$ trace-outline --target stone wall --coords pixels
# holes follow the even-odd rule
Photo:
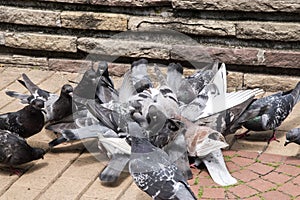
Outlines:
[[[0,0],[0,65],[6,67],[26,67],[41,68],[47,70],[61,70],[78,72],[84,67],[91,66],[96,59],[104,59],[115,62],[110,64],[111,73],[120,77],[128,68],[133,60],[142,57],[166,64],[170,62],[181,62],[185,67],[190,68],[208,58],[226,63],[229,70],[229,86],[233,88],[252,87],[258,86],[270,91],[291,89],[300,79],[300,4],[298,0],[283,1],[279,0],[233,0],[229,2],[222,0],[111,0],[21,0],[10,1]],[[161,28],[173,30],[186,35],[174,34],[164,30],[160,35]]]

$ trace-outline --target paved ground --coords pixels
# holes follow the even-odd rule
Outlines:
[[[198,170],[193,170],[194,178],[190,183],[194,192],[202,199],[300,199],[300,146],[293,144],[283,147],[285,131],[300,125],[300,105],[298,105],[288,119],[282,124],[278,136],[281,143],[273,142],[267,147],[265,140],[270,136],[270,132],[265,133],[253,134],[247,138],[236,141],[230,135],[227,139],[231,146],[231,150],[224,150],[226,163],[233,176],[239,180],[237,185],[226,187],[220,187],[211,180],[205,168]],[[91,140],[83,143],[64,144],[48,152],[43,160],[38,160],[22,167],[29,170],[20,177],[14,175],[10,177],[10,172],[4,169],[0,169],[0,199],[95,199],[108,200],[119,199],[123,200],[134,199],[151,199],[134,185],[128,173],[124,173],[122,178],[117,185],[109,185],[101,184],[97,177],[107,161],[104,155],[100,154],[95,146],[95,142]],[[25,73],[36,83],[41,87],[53,92],[59,92],[59,87],[69,80],[78,80],[77,74],[13,68],[0,68],[0,113],[17,110],[23,107],[17,101],[7,97],[4,93],[5,89],[14,90],[25,92],[24,88],[19,85],[15,80],[19,78],[21,73]],[[29,144],[47,149],[47,143],[51,140],[47,132],[43,131],[29,139]],[[89,151],[85,150],[87,146]]]

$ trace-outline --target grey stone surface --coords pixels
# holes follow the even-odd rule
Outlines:
[[[174,8],[181,9],[186,9],[209,10],[224,10],[239,11],[270,12],[295,12],[299,13],[300,9],[300,5],[298,0],[281,1],[265,0],[264,1],[258,0],[249,1],[241,0],[233,0],[229,1],[217,0],[172,0],[172,4]]]
[[[34,33],[22,32],[6,32],[5,35],[5,46],[24,49],[30,49],[39,50],[54,51],[71,52],[75,52],[77,51],[76,44],[76,37],[70,36],[53,35],[47,34]]]
[[[1,9],[0,16],[0,21],[2,22],[20,24],[28,25],[49,26],[51,27],[56,26],[60,26],[60,13],[59,11],[31,9],[25,9],[21,8],[4,6],[0,6],[0,11]]]
[[[63,11],[61,14],[61,19],[62,27],[70,28],[85,29],[105,30],[116,31],[123,31],[127,30],[127,16],[122,14],[106,13],[85,12]]]

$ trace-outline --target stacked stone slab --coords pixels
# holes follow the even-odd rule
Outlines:
[[[0,1],[0,65],[11,67],[28,67],[41,68],[47,70],[57,70],[77,72],[84,66],[90,66],[94,63],[91,54],[101,55],[111,61],[119,57],[116,64],[110,64],[110,70],[114,75],[121,76],[132,61],[142,57],[164,63],[187,60],[195,63],[204,51],[212,59],[227,63],[230,70],[228,83],[231,88],[254,87],[259,86],[270,91],[291,89],[299,80],[300,74],[300,5],[298,0],[281,1],[259,0],[248,1],[244,0],[225,1],[219,0],[145,0],[141,1],[137,0],[51,0],[25,1],[18,0],[14,1]],[[170,29],[186,35],[199,42],[199,44],[171,41],[165,37],[148,40],[142,36],[138,37],[122,36],[122,32],[130,31],[157,30],[162,28]],[[178,52],[183,53],[184,57],[180,56]],[[120,37],[116,37],[119,33]]]

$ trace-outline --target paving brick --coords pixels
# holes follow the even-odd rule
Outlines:
[[[244,199],[247,200],[261,200],[261,198],[257,196],[253,196],[249,198]]]
[[[291,182],[288,182],[278,188],[278,190],[290,195],[295,196],[296,196],[300,195],[299,185],[296,185]]]
[[[233,187],[228,190],[233,193],[235,195],[241,198],[245,198],[256,194],[258,193],[257,191],[251,188],[246,185],[240,185]]]
[[[136,199],[151,200],[152,198],[144,192],[137,187],[133,182],[128,189],[126,191],[121,197],[120,200]],[[192,190],[197,187],[192,188]]]
[[[277,155],[264,153],[261,155],[260,155],[258,159],[262,162],[265,163],[273,163],[284,162],[286,160],[286,156]]]
[[[206,198],[219,199],[225,198],[225,189],[223,188],[204,188],[202,198]]]
[[[255,189],[261,192],[263,192],[271,189],[272,188],[276,187],[276,185],[268,181],[266,181],[262,179],[258,179],[254,180],[250,182],[246,183],[249,187],[250,186]]]
[[[237,153],[239,156],[251,159],[256,159],[259,154],[258,153],[258,152],[243,151],[238,151],[238,153]]]
[[[268,200],[275,199],[286,200],[290,200],[291,198],[289,196],[278,191],[270,191],[268,192],[267,192],[261,195],[264,199]]]
[[[117,184],[118,185],[112,185],[112,186],[104,184],[101,183],[98,179],[94,181],[94,182],[82,196],[83,200],[85,198],[91,198],[105,200],[112,200],[117,199],[121,196],[122,196],[125,191],[126,191],[133,181],[132,180],[131,175],[130,177],[128,173],[123,173],[120,178]]]
[[[293,179],[292,181],[295,185],[296,184],[300,186],[300,175],[299,175]]]
[[[277,172],[281,172],[289,175],[296,176],[299,174],[300,174],[300,169],[298,167],[287,165],[280,165],[276,170]]]
[[[211,178],[199,178],[198,181],[199,179],[199,184],[198,185],[205,187],[220,186],[214,182]]]
[[[277,184],[282,184],[286,182],[291,179],[291,177],[286,175],[282,173],[278,173],[274,171],[275,172],[272,172],[264,176],[261,177],[264,179],[270,181]]]
[[[16,80],[21,76],[21,73],[24,73],[29,71],[29,69],[19,68],[9,68],[5,70],[1,73],[0,86],[0,88],[1,90],[5,88]]]
[[[274,167],[268,166],[261,163],[259,163],[257,162],[253,164],[246,168],[249,169],[259,174],[264,175],[270,172],[270,171],[274,170]]]
[[[251,159],[240,157],[233,157],[231,160],[232,162],[242,167],[245,166],[247,166],[253,164],[255,161]]]
[[[232,150],[222,150],[223,155],[226,156],[233,156],[238,154],[238,151]]]
[[[226,198],[229,199],[237,199],[237,196],[236,196],[230,192],[228,191],[224,192],[226,193]]]
[[[298,157],[291,157],[293,156],[289,157],[285,160],[285,164],[288,164],[300,166],[300,158]]]
[[[0,197],[1,200],[16,199],[33,199],[33,197],[38,195],[40,191],[40,190],[25,186],[17,186],[12,189],[9,189],[5,194]]]
[[[191,185],[191,189],[195,196],[198,197],[198,196],[200,189],[201,186],[197,185],[193,185],[192,187]],[[202,188],[201,190],[203,190]]]
[[[241,169],[241,167],[236,164],[232,162],[226,162],[226,165],[229,171],[232,172],[237,171]]]
[[[245,169],[243,170],[241,170],[237,172],[232,173],[232,176],[236,178],[245,182],[247,182],[251,180],[253,180],[259,177],[259,175],[258,174],[251,171],[252,170]]]

